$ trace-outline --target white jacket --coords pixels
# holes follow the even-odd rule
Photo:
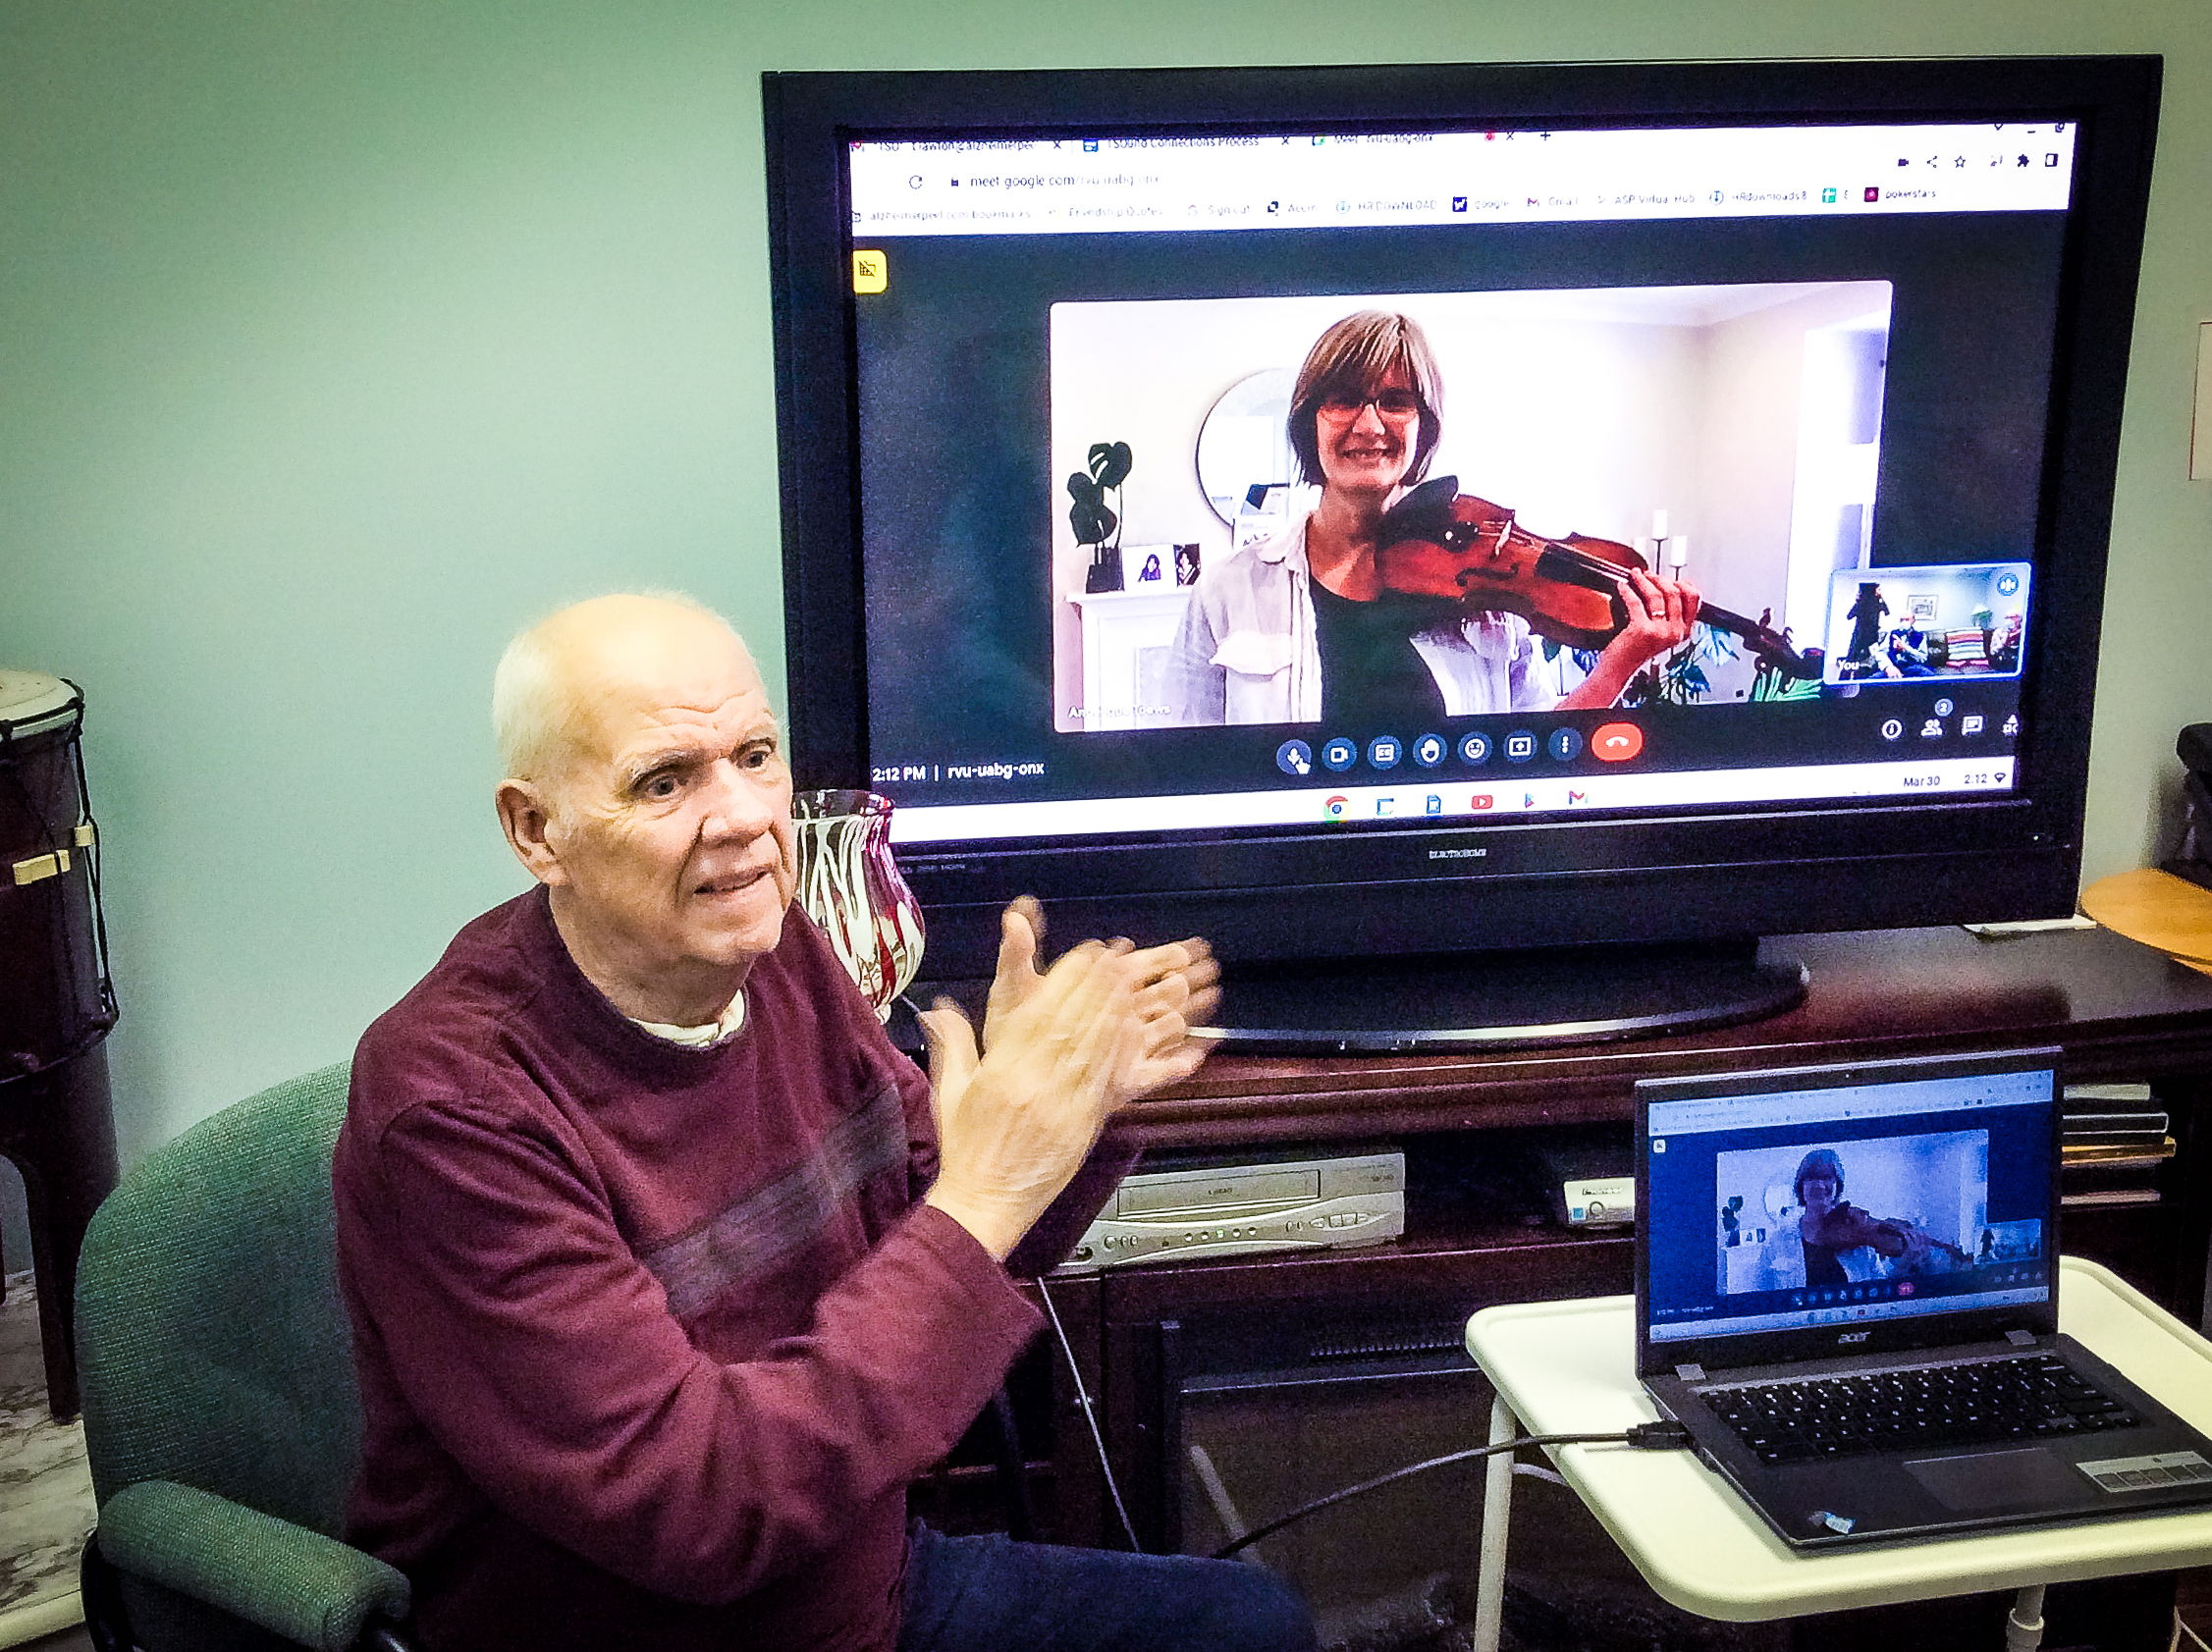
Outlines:
[[[1243,548],[1204,570],[1193,589],[1166,669],[1166,697],[1174,726],[1320,721],[1322,711],[1322,673],[1306,551],[1306,517],[1271,538]],[[1429,628],[1410,639],[1441,691],[1447,717],[1552,708],[1558,697],[1545,685],[1534,638],[1523,620],[1509,613],[1478,613]]]

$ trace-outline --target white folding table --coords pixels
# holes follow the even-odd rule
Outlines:
[[[2212,1510],[2071,1522],[1946,1539],[1908,1541],[1810,1555],[1794,1552],[1693,1452],[1583,1445],[1546,1448],[1556,1467],[1661,1598],[1699,1616],[1730,1622],[1759,1621],[2007,1588],[2022,1591],[2011,1645],[2032,1646],[2043,1584],[2212,1564]],[[1633,1298],[1622,1297],[1508,1306],[1482,1310],[1467,1325],[1466,1346],[1495,1389],[1491,1441],[1529,1434],[1621,1431],[1658,1415],[1634,1374]],[[2065,1256],[2060,1267],[2060,1326],[2199,1429],[2212,1435],[2212,1345],[2098,1264]],[[1511,1452],[1488,1460],[1476,1629],[1477,1652],[1495,1652],[1499,1635],[1511,1491]]]

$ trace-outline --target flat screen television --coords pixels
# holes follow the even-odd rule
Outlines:
[[[2095,58],[767,75],[765,83],[791,736],[800,782],[889,795],[897,860],[927,909],[931,980],[988,976],[1002,903],[1034,892],[1063,933],[1208,934],[1229,966],[1224,1026],[1257,1046],[1380,1049],[1599,1038],[1752,1015],[1795,1000],[1804,975],[1765,935],[2063,916],[2075,903],[2111,494],[2161,71],[2157,58]],[[1704,605],[1677,647],[1682,583]]]

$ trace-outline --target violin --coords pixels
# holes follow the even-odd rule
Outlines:
[[[1437,477],[1415,487],[1383,514],[1376,540],[1378,576],[1383,587],[1399,593],[1453,600],[1468,612],[1505,612],[1521,615],[1537,635],[1578,650],[1600,651],[1629,623],[1617,587],[1630,570],[1649,565],[1630,545],[1577,533],[1552,539],[1519,525],[1514,510],[1457,491],[1457,477]],[[1697,621],[1740,637],[1763,666],[1791,678],[1818,678],[1822,672],[1820,650],[1800,651],[1764,622],[1752,620],[1705,601],[1698,609]]]

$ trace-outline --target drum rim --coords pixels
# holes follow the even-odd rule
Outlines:
[[[81,719],[83,706],[81,693],[68,680],[41,670],[8,671],[6,675],[27,677],[49,685],[15,703],[24,710],[14,716],[0,710],[0,740],[19,739],[47,733],[72,724]],[[53,698],[57,693],[62,697],[57,703]]]

